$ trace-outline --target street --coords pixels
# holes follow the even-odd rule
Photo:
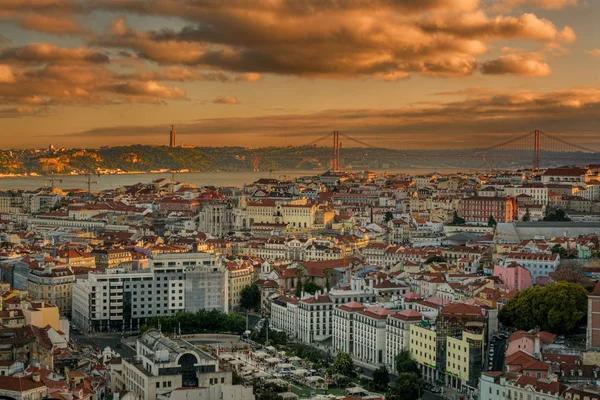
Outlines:
[[[135,355],[135,351],[131,348],[124,344],[119,349],[117,346],[121,341],[122,336],[120,333],[110,334],[102,334],[91,336],[87,336],[71,331],[70,333],[70,337],[74,342],[87,345],[97,346],[101,350],[108,346],[114,351],[124,358],[131,358]]]

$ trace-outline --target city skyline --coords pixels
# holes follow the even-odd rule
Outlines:
[[[600,4],[582,0],[439,0],[253,1],[223,1],[115,0],[88,1],[6,0],[0,6],[0,116],[5,130],[3,147],[43,147],[51,144],[69,147],[99,147],[103,145],[152,144],[168,145],[171,124],[177,127],[177,145],[222,146],[301,145],[336,129],[374,145],[395,148],[436,148],[455,149],[480,146],[537,129],[600,150],[597,122],[600,118],[600,44],[595,23],[600,15]]]

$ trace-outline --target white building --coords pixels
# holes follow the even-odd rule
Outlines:
[[[232,381],[232,373],[225,371],[220,371],[218,360],[210,355],[198,349],[198,347],[182,339],[171,340],[158,331],[152,330],[143,334],[136,342],[136,356],[132,359],[124,359],[122,365],[123,389],[131,392],[137,399],[154,400],[159,396],[167,394],[178,388],[193,387],[205,387],[231,385]]]
[[[494,371],[492,372],[482,372],[479,382],[479,400],[505,400],[505,380],[503,377],[503,373],[499,371]]]
[[[354,342],[356,339],[356,335],[355,320],[359,312],[363,311],[366,307],[360,303],[353,301],[338,306],[334,309],[332,321],[333,327],[333,334],[332,343],[334,350],[347,353],[351,355],[354,354]]]
[[[316,341],[322,341],[328,338],[332,335],[332,320],[333,302],[329,295],[316,293],[315,296],[306,298],[299,301],[298,320],[298,338],[305,343],[312,343]]]
[[[411,309],[407,309],[388,316],[386,326],[386,353],[385,364],[393,371],[395,367],[394,361],[397,354],[398,354],[403,350],[410,350],[410,325],[412,324],[419,323],[424,316],[420,313]]]
[[[378,306],[374,306],[361,311],[355,316],[354,325],[354,349],[352,356],[358,360],[374,365],[381,365],[385,362],[386,330],[387,319],[389,315],[393,314],[393,311]]]
[[[203,309],[216,309],[227,313],[227,270],[213,254],[205,253],[173,253],[157,255],[152,261],[150,269],[139,272],[126,272],[120,269],[108,269],[103,272],[89,272],[87,279],[78,279],[73,288],[73,319],[77,326],[87,332],[128,331],[136,331],[151,317],[171,315],[183,310],[193,312]]]
[[[270,327],[277,330],[285,332],[289,337],[297,337],[298,329],[298,305],[299,301],[297,298],[282,296],[280,296],[271,302],[271,310]]]
[[[515,198],[520,195],[525,195],[530,196],[534,204],[548,205],[548,188],[544,184],[536,183],[529,183],[524,185],[514,186],[509,186],[505,187],[505,195],[511,197]]]
[[[523,253],[513,252],[508,254],[504,260],[503,265],[509,265],[514,262],[527,269],[531,274],[533,283],[535,283],[536,279],[540,277],[547,277],[549,273],[556,271],[556,270],[560,264],[560,256],[556,254],[528,253]]]

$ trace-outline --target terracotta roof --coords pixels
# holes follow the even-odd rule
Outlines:
[[[421,313],[411,309],[406,309],[391,315],[392,318],[394,318],[406,321],[416,321],[421,320],[423,316]]]
[[[8,376],[0,376],[0,390],[3,390],[20,393],[41,388],[45,386],[42,382],[36,382],[29,376],[22,377]]]

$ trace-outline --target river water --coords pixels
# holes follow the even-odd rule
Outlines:
[[[292,171],[259,172],[246,171],[238,172],[201,172],[179,173],[175,175],[175,180],[186,182],[197,186],[240,187],[247,183],[251,183],[261,178],[291,179],[303,176],[315,176],[325,171],[317,170],[294,170]],[[156,179],[172,177],[170,173],[161,173],[151,174],[132,174],[92,176],[92,191],[112,189],[141,182],[148,183]],[[52,185],[49,176],[36,176],[34,177],[8,177],[0,178],[0,190],[17,189],[32,190]],[[62,189],[87,188],[87,178],[84,174],[79,176],[55,176],[54,185]],[[399,171],[386,171],[393,173],[420,174],[433,172],[432,170],[411,168]],[[440,170],[436,172],[445,173],[456,172],[456,169]],[[385,172],[376,170],[373,172]],[[470,172],[466,170],[462,172]]]

